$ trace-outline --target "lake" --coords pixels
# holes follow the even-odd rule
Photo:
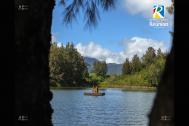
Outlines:
[[[52,119],[54,126],[148,126],[148,119],[147,114],[149,113],[152,106],[155,95],[155,92],[125,91],[120,90],[122,89],[108,89],[104,91],[107,94],[104,96],[87,96],[83,95],[83,93],[91,90],[75,90],[52,90],[53,94],[53,98],[51,102],[52,107],[54,110],[52,117]]]

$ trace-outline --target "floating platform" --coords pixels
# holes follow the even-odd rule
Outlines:
[[[104,96],[106,94],[104,93],[94,93],[88,92],[84,92],[84,95],[93,96]]]

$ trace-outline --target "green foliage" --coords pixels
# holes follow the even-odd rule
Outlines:
[[[123,75],[117,76],[111,76],[105,79],[105,81],[101,82],[100,86],[105,86],[109,87],[120,86],[122,87],[126,85],[135,86],[157,86],[160,81],[164,68],[166,57],[167,54],[162,52],[161,49],[158,49],[157,52],[157,56],[155,52],[155,51],[156,50],[151,47],[148,48],[148,49],[142,58],[141,60],[137,55],[134,55],[130,63],[128,58],[127,58],[123,65],[122,74]]]
[[[116,86],[120,86],[123,87],[127,85],[128,87],[128,85],[131,86],[138,86],[136,85],[141,86],[147,86],[148,84],[147,80],[145,78],[142,74],[138,73],[134,73],[136,74],[126,75],[122,75],[110,77],[105,80],[105,81],[100,84],[101,85],[103,85],[104,87],[104,85],[112,87]]]
[[[157,58],[165,58],[167,54],[162,52],[160,48],[157,50]]]
[[[122,74],[126,74],[124,75],[129,74],[135,74],[133,73],[137,72],[141,70],[143,66],[142,67],[142,63],[140,59],[137,54],[135,55],[134,55],[131,61],[131,63],[127,57],[126,60],[123,64],[122,73]]]
[[[132,59],[131,66],[131,73],[134,73],[140,71],[141,67],[142,67],[140,59],[137,55],[134,55]]]
[[[96,75],[101,77],[104,78],[106,77],[107,69],[107,65],[105,61],[96,61],[95,63],[94,61],[93,68],[92,72],[96,74]]]
[[[122,71],[122,75],[110,75],[108,76],[106,75],[107,71],[107,66],[106,62],[102,61],[98,61],[94,62],[93,67],[92,73],[89,75],[86,64],[84,63],[84,59],[77,51],[72,43],[68,43],[65,47],[63,45],[59,47],[58,47],[56,43],[52,43],[50,51],[49,61],[50,73],[50,80],[51,86],[55,87],[66,86],[71,87],[75,86],[79,87],[80,86],[84,86],[85,83],[86,85],[85,86],[95,83],[105,87],[109,86],[112,87],[117,86],[121,86],[121,87],[126,85],[135,86],[157,86],[157,85],[160,81],[164,68],[167,53],[163,53],[159,48],[156,55],[155,51],[156,50],[151,47],[150,46],[144,55],[141,59],[136,55],[135,54],[130,62],[128,58],[127,57],[123,65]]]
[[[155,64],[151,64],[148,68],[148,72],[147,70],[148,74],[148,83],[152,85],[155,84],[159,83],[158,82],[157,77],[157,70]]]
[[[90,73],[88,82],[91,84],[95,83],[98,84],[104,81],[104,78],[103,77],[98,75],[95,73]]]
[[[132,70],[132,68],[128,58],[125,59],[127,60],[123,63],[122,74],[130,74]]]
[[[157,86],[160,81],[160,79],[162,75],[164,68],[166,57],[166,55],[160,51],[162,50],[160,49],[159,48],[157,52],[157,56],[154,60],[154,63],[153,63],[148,66],[147,67],[148,81],[151,85],[156,86]]]
[[[146,52],[143,56],[142,58],[144,66],[146,66],[153,63],[155,58],[156,58],[156,56],[155,49],[153,47],[149,47]]]
[[[54,43],[53,43],[50,50],[49,64],[50,70],[50,77],[52,81],[53,79],[56,83],[60,83],[63,86],[81,86],[85,81],[87,77],[89,77],[87,70],[87,68],[84,62],[84,58],[80,55],[74,47],[72,43],[68,43],[65,48],[63,45],[60,47],[59,47]]]
[[[64,58],[62,54],[61,55],[61,51],[63,51],[62,49],[58,47],[56,43],[52,43],[50,50],[49,62],[50,72],[50,79],[58,82],[59,81],[61,80],[61,76],[62,72],[61,73],[62,67],[61,69],[64,59],[62,58]]]

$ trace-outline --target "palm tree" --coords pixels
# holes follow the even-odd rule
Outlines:
[[[52,126],[51,117],[53,110],[50,104],[50,100],[52,99],[52,94],[49,88],[49,64],[48,62],[51,37],[51,32],[52,12],[55,4],[55,0],[15,0],[15,32],[16,50],[15,57],[16,61],[15,78],[15,116],[15,125],[20,125],[37,126]],[[95,26],[99,18],[98,8],[100,7],[104,10],[108,10],[114,7],[114,0],[72,0],[71,2],[67,0],[61,0],[63,7],[64,13],[63,18],[65,23],[69,24],[75,19],[81,9],[85,12],[84,15],[86,26]],[[21,7],[28,7],[20,9],[20,5]],[[23,116],[24,120],[20,120]]]

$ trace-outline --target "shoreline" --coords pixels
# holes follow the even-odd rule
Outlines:
[[[155,91],[158,89],[155,87],[141,86],[118,86],[104,87],[99,86],[99,90],[112,89],[120,89],[124,91]],[[91,89],[91,87],[50,87],[50,90],[74,90],[87,89]]]

